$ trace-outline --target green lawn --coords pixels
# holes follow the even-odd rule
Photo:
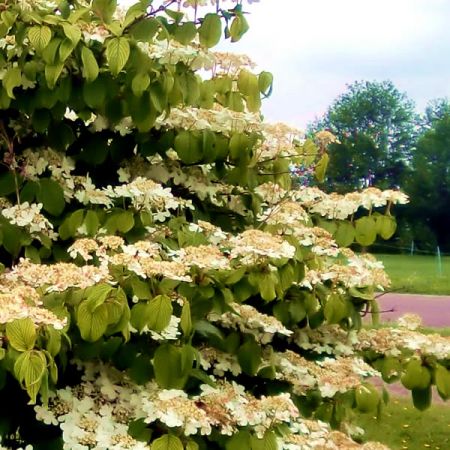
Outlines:
[[[442,275],[439,274],[437,257],[433,256],[388,255],[382,254],[376,254],[377,258],[383,261],[387,272],[391,278],[392,282],[392,290],[397,292],[430,294],[450,294],[450,257],[442,257]]]
[[[396,398],[391,398],[388,405],[384,409],[382,415],[378,420],[369,414],[360,414],[356,416],[354,423],[366,430],[364,441],[377,441],[385,444],[394,450],[401,449],[415,450],[424,449],[446,450],[450,449],[450,404],[434,404],[426,411],[420,412],[413,407],[410,399]]]

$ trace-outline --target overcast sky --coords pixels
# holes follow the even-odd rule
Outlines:
[[[258,3],[245,4],[245,9],[251,12],[248,18],[251,28],[240,42],[226,47],[236,52],[248,54],[259,64],[258,68],[271,71],[275,75],[274,94],[264,103],[263,111],[269,121],[282,121],[301,127],[321,115],[336,97],[345,90],[345,85],[356,80],[392,80],[398,89],[407,93],[421,111],[429,100],[438,97],[450,97],[450,0],[262,0]]]

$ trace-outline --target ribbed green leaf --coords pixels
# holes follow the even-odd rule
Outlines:
[[[107,45],[106,50],[106,55],[107,61],[109,65],[110,70],[113,75],[117,76],[124,67],[128,60],[130,53],[130,46],[127,38],[121,37],[115,37],[110,40]]]
[[[16,350],[21,352],[33,349],[36,341],[36,332],[34,322],[29,318],[15,320],[6,324],[6,336],[10,345]]]
[[[52,35],[51,29],[46,26],[34,26],[28,29],[28,37],[30,41],[33,46],[38,52],[42,52],[50,42]]]

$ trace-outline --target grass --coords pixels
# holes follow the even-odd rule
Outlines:
[[[415,409],[410,398],[391,398],[388,404],[384,409],[382,415],[378,420],[369,414],[359,414],[355,417],[354,424],[360,426],[366,430],[364,441],[379,441],[394,450],[421,450],[426,449],[445,450],[450,449],[450,405],[435,403],[427,410],[422,412]]]
[[[398,292],[442,295],[450,295],[450,256],[442,257],[442,274],[439,273],[437,256],[426,256],[394,255],[378,254],[377,258],[383,261],[386,270],[392,281],[392,290]]]

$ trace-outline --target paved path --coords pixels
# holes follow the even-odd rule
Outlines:
[[[381,311],[390,310],[394,310],[391,312],[382,312],[380,319],[381,322],[393,321],[400,316],[408,312],[415,313],[421,316],[425,326],[438,327],[450,327],[450,296],[434,296],[414,294],[404,294],[391,293],[380,296],[378,299]],[[410,396],[410,392],[403,387],[399,382],[387,386],[391,394],[399,396]],[[433,388],[433,402],[443,402]],[[374,379],[374,383],[381,386],[382,383],[378,380]]]
[[[393,321],[400,316],[408,312],[417,314],[421,316],[425,326],[440,327],[450,327],[450,296],[437,296],[414,294],[404,294],[391,293],[380,296],[378,299],[381,311],[394,310],[391,312],[385,312],[381,314],[380,321],[383,322]]]

